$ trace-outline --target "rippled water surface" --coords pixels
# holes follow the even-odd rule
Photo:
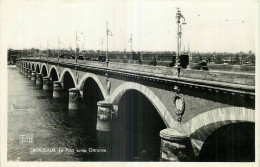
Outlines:
[[[72,118],[68,117],[68,111],[67,106],[68,102],[68,98],[54,99],[52,97],[52,91],[48,91],[44,90],[40,87],[36,87],[35,83],[23,75],[15,67],[8,67],[8,160],[11,161],[85,161],[100,161],[107,153],[94,153],[88,150],[97,148],[96,131],[95,129],[86,128],[85,120],[86,116],[83,111],[81,116]]]

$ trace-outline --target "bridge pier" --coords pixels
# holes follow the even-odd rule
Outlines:
[[[29,69],[25,68],[24,73],[25,76],[28,76],[28,70]]]
[[[96,129],[99,131],[111,131],[112,120],[111,118],[113,109],[113,105],[109,102],[105,101],[101,101],[97,102],[98,107],[97,116],[97,124]]]
[[[80,98],[80,93],[79,89],[75,88],[71,88],[70,90],[69,88],[69,103],[68,107],[69,111],[69,116],[76,116],[77,114],[77,112],[80,108],[80,102],[81,96]]]
[[[36,85],[42,85],[42,75],[39,73],[37,73],[36,76]]]
[[[43,88],[44,90],[48,90],[52,89],[52,83],[49,77],[43,77]]]
[[[96,125],[97,133],[97,141],[98,147],[102,148],[106,148],[108,152],[106,154],[104,157],[104,159],[110,159],[112,155],[112,133],[111,134],[112,128],[112,119],[113,107],[112,103],[105,101],[101,101],[97,102],[98,107],[97,112],[97,127]]]
[[[57,81],[54,81],[53,84],[53,98],[58,98],[62,96],[62,92],[63,88],[62,87],[61,82]]]
[[[36,80],[36,73],[37,72],[33,71],[31,73],[31,80],[34,81]]]
[[[25,71],[24,75],[27,76],[28,76],[28,70],[29,69],[25,68]]]
[[[32,70],[28,69],[28,78],[31,79],[31,71]]]
[[[176,127],[177,128],[168,128],[161,131],[160,130],[161,144],[160,157],[160,161],[166,161],[181,162],[194,161],[194,152],[191,143],[190,137],[180,128]]]
[[[23,71],[24,67],[22,65],[20,68],[20,73],[23,74]]]

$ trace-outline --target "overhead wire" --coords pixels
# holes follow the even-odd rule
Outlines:
[[[254,21],[250,19],[239,19],[241,20],[237,19],[233,19],[231,20],[226,20],[224,23],[223,21],[218,23],[209,23],[205,24],[197,25],[188,26],[188,24],[185,28],[184,26],[185,31],[188,30],[194,30],[204,28],[213,28],[221,26],[226,26],[236,24],[240,24],[253,23]],[[235,21],[238,20],[240,21]]]
[[[202,24],[192,25],[188,24],[185,26],[190,27],[203,26],[212,25],[213,23],[213,25],[221,23],[221,25],[224,21],[226,24],[226,22],[241,21],[241,22],[244,21],[253,20],[253,18],[243,18],[245,19],[241,18],[240,19],[236,18],[238,19],[228,19],[216,22],[217,21],[206,23],[207,24]]]

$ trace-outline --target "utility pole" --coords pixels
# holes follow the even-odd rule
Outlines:
[[[107,64],[109,60],[108,57],[108,36],[109,32],[108,25],[108,21],[107,24],[107,32],[106,30],[107,34],[107,43],[106,54],[106,58]]]
[[[59,42],[60,44],[59,40],[59,36],[58,39],[58,61],[59,59]]]
[[[70,57],[72,53],[71,54],[72,48],[71,49],[71,44],[70,42],[69,52],[69,56],[66,56],[67,60],[68,58],[69,57]]]
[[[77,30],[76,33],[76,45],[75,56],[76,64],[77,62],[77,40],[78,42],[77,34]]]
[[[131,53],[132,51],[132,39],[133,41],[132,36],[132,32],[131,35],[130,39],[131,47]]]
[[[132,39],[133,41],[132,37],[132,33],[131,32],[131,36],[129,40],[130,44],[130,50],[131,48],[130,52],[131,50],[130,54],[130,58],[128,59],[132,60]]]
[[[61,53],[60,48],[60,44],[63,44],[60,42],[60,38],[58,36],[58,60],[59,60]]]
[[[109,36],[112,36],[112,32],[109,30],[108,25],[108,21],[107,23],[107,27],[106,31],[107,39],[107,46],[106,53],[106,57],[107,67],[109,62],[108,51],[108,40]]]
[[[188,43],[188,50],[189,60],[189,64],[192,60],[192,56],[190,50],[189,41]]]
[[[112,32],[108,29],[108,21],[107,23],[107,27],[106,31],[107,39],[107,43],[106,56],[106,60],[107,68],[106,75],[106,79],[107,93],[110,94],[111,82],[109,81],[108,68],[109,61],[108,52],[108,40],[109,36],[112,36]]]
[[[82,51],[83,52],[84,51],[84,47],[85,39],[84,33],[82,33],[80,34],[84,37],[83,38]]]
[[[175,67],[180,68],[180,54],[181,40],[182,30],[181,25],[185,25],[186,24],[185,19],[185,18],[181,13],[178,7],[177,9],[176,17],[177,21],[177,45],[176,60]],[[182,22],[181,24],[181,20],[182,18]]]

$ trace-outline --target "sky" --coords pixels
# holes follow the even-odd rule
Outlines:
[[[79,38],[78,44],[80,48],[88,49],[98,50],[102,48],[102,37],[104,51],[107,45],[106,30],[107,22],[109,29],[112,33],[108,40],[108,50],[130,50],[131,44],[129,40],[132,33],[133,39],[133,50],[138,51],[176,51],[177,45],[177,27],[175,15],[178,7],[185,18],[187,25],[182,26],[182,50],[190,48],[191,52],[247,52],[251,50],[255,53],[258,19],[258,0],[197,0],[199,1],[185,0],[180,1],[174,0],[169,1],[163,0],[146,0],[140,1],[118,0],[114,1],[110,0],[47,0],[43,1],[35,0],[0,0],[1,8],[1,41],[7,48],[20,49],[33,47],[42,49],[51,48],[51,49],[58,48],[58,39],[60,39],[60,47],[67,49],[71,46],[74,50],[76,46],[76,30]]]

